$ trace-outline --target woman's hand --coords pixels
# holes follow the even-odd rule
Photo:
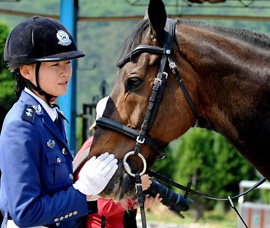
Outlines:
[[[150,195],[146,195],[145,201],[144,203],[145,209],[149,209],[156,204],[156,203],[161,201],[163,199],[159,197],[161,196],[160,195],[159,193],[154,197],[156,198],[151,197]]]
[[[150,195],[146,195],[145,197],[144,206],[145,209],[149,209],[156,204],[156,203],[161,201],[163,199],[159,197],[161,196],[160,195],[159,193],[154,197],[156,198],[151,197]],[[132,209],[138,209],[140,206],[138,202],[136,201],[134,204]]]
[[[141,177],[143,191],[147,190],[150,186],[152,182],[148,175],[146,174],[142,176]]]

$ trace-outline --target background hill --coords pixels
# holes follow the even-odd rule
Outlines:
[[[131,29],[138,21],[110,21],[100,22],[78,21],[78,27],[77,42],[80,49],[86,53],[86,57],[78,61],[78,77],[77,86],[78,96],[77,107],[78,113],[82,113],[82,103],[92,103],[92,96],[100,94],[100,85],[102,80],[106,80],[108,84],[108,94],[113,86],[117,71],[116,64],[122,43]],[[234,1],[230,1],[221,5],[225,7],[218,7],[222,4],[192,4],[192,7],[187,7],[186,1],[164,0],[168,14],[180,14],[187,15],[202,14],[209,15],[213,14],[224,15],[233,15],[268,16],[269,8],[270,4],[266,2],[264,7],[254,9],[246,7],[240,7],[241,3]],[[131,6],[128,2],[134,3],[139,1],[129,0],[79,0],[79,17],[129,16],[140,15],[142,19],[149,0],[140,0],[138,6]],[[0,2],[0,9],[8,9],[16,11],[29,12],[35,14],[59,15],[60,7],[60,0],[48,0],[44,1],[32,0],[22,0],[19,2]],[[206,22],[255,30],[259,32],[269,33],[269,27],[266,22],[237,21],[225,20],[205,20]],[[17,24],[26,18],[10,15],[0,14],[0,21],[5,22],[11,30]],[[180,7],[174,7],[177,1]],[[255,1],[254,6],[257,6]]]

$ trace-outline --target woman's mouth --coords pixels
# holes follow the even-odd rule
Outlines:
[[[68,81],[63,81],[65,82],[60,82],[59,85],[62,86],[67,86],[68,85]]]

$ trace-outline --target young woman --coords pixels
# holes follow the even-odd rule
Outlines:
[[[14,89],[19,98],[5,118],[0,139],[0,166],[2,173],[0,199],[0,208],[4,218],[1,227],[11,228],[16,227],[76,227],[76,218],[98,211],[96,201],[92,201],[105,187],[117,169],[117,161],[114,156],[106,153],[98,157],[94,157],[87,161],[80,173],[80,179],[73,183],[72,156],[68,148],[64,125],[65,117],[52,102],[59,96],[64,95],[67,91],[68,83],[71,77],[72,70],[70,61],[84,56],[84,53],[78,50],[72,37],[66,28],[56,20],[36,16],[17,25],[10,34],[5,45],[4,59],[10,71],[14,72],[16,80]]]

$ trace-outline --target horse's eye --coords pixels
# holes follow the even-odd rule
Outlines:
[[[125,87],[127,91],[133,91],[139,88],[142,83],[142,80],[140,78],[136,77],[132,77],[132,78],[127,79],[125,83]]]

